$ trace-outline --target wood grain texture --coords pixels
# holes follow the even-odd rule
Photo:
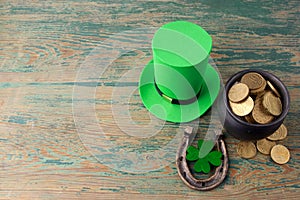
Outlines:
[[[190,198],[231,199],[236,197],[240,199],[300,199],[300,130],[299,126],[300,88],[300,36],[300,6],[298,0],[263,0],[223,1],[219,0],[185,1],[168,1],[164,0],[146,1],[52,1],[0,1],[0,56],[1,60],[0,73],[0,199],[117,199],[121,198],[140,199],[175,199]],[[138,79],[141,68],[135,69],[147,63],[152,58],[150,45],[144,42],[145,38],[152,39],[151,31],[132,34],[123,31],[136,30],[140,28],[156,28],[173,20],[186,20],[199,24],[209,32],[213,38],[213,48],[211,56],[218,67],[224,83],[233,74],[243,69],[257,68],[269,71],[279,77],[285,84],[290,92],[291,100],[290,111],[284,122],[288,129],[288,138],[280,143],[286,145],[291,153],[291,160],[285,165],[274,164],[269,157],[259,154],[253,159],[249,160],[238,158],[235,147],[238,141],[226,134],[226,142],[230,159],[229,173],[224,183],[213,191],[207,192],[200,192],[189,189],[178,177],[175,165],[175,157],[166,156],[162,157],[167,164],[157,170],[141,173],[132,173],[112,168],[98,160],[104,155],[95,155],[86,143],[93,143],[93,139],[84,140],[85,136],[79,133],[73,115],[73,95],[74,83],[84,91],[89,91],[96,83],[95,96],[95,115],[105,133],[106,139],[114,144],[127,151],[149,153],[149,161],[144,167],[151,164],[151,154],[169,142],[178,131],[182,132],[182,126],[178,124],[166,123],[160,133],[148,138],[135,137],[124,133],[116,123],[112,109],[121,104],[113,96],[126,89],[133,90],[128,102],[121,106],[128,107],[133,122],[140,125],[149,124],[150,117],[140,100],[137,89]],[[122,46],[132,50],[118,57],[98,79],[82,81],[76,79],[79,71],[95,48],[102,47],[111,48],[103,44],[112,37]],[[210,123],[210,112],[201,118],[197,137],[203,137]],[[125,110],[117,109],[119,120],[126,121]],[[97,59],[104,59],[110,56],[110,50],[97,55]],[[124,123],[125,129],[130,131],[131,125]],[[82,119],[89,119],[84,117],[86,113],[82,109]],[[135,48],[140,41],[141,48]],[[134,72],[125,77],[126,72]],[[94,133],[96,142],[99,138]],[[87,102],[91,99],[80,99]]]

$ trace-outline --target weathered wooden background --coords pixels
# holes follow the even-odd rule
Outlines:
[[[199,198],[231,199],[235,197],[247,199],[253,198],[300,199],[300,126],[299,122],[300,92],[300,36],[300,5],[298,0],[262,0],[224,1],[220,0],[178,1],[167,1],[163,0],[145,1],[48,1],[0,0],[0,36],[1,40],[0,59],[0,199],[82,199],[151,198],[164,199]],[[151,47],[142,41],[143,47],[134,49],[130,41],[144,40],[138,34],[125,36],[131,30],[156,28],[168,22],[177,20],[187,20],[201,25],[212,35],[214,43],[211,55],[218,67],[224,82],[234,73],[242,69],[257,68],[266,70],[278,76],[286,85],[290,93],[291,101],[290,111],[284,123],[288,128],[288,138],[281,142],[290,149],[291,159],[288,164],[282,165],[273,164],[269,156],[258,154],[254,159],[246,160],[238,157],[235,147],[237,140],[227,135],[226,141],[230,158],[230,169],[226,180],[221,186],[210,192],[200,192],[189,189],[179,178],[175,166],[175,157],[161,157],[168,163],[160,169],[138,173],[114,168],[101,162],[101,151],[93,152],[88,147],[94,142],[78,132],[78,124],[73,116],[74,84],[83,91],[89,92],[95,84],[95,116],[106,135],[105,139],[126,151],[137,151],[147,153],[151,157],[152,152],[169,142],[177,132],[182,132],[182,125],[167,123],[162,132],[151,137],[143,138],[123,133],[114,120],[115,116],[122,121],[123,112],[114,96],[123,97],[113,92],[137,87],[139,70],[135,70],[135,66],[142,66],[151,59]],[[93,50],[102,45],[105,40],[119,33],[124,33],[114,38],[119,44],[133,50],[117,58],[97,80],[84,81],[76,79],[77,74]],[[147,124],[150,119],[138,96],[138,91],[134,90],[128,102],[130,114],[133,122],[140,125]],[[200,120],[199,135],[207,130],[210,120],[209,113]],[[137,132],[130,124],[122,123],[126,130]],[[108,52],[104,52],[97,55],[100,60],[110,56]],[[140,33],[150,40],[152,36],[150,31]],[[135,71],[125,79],[120,79],[129,71]],[[81,118],[84,122],[85,112],[83,108]],[[112,112],[113,107],[117,109],[116,113]],[[95,133],[95,141],[99,139]],[[122,105],[125,110],[127,104]]]

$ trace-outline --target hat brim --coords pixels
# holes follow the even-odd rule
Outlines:
[[[152,59],[145,67],[142,72],[140,78],[139,86],[139,90],[142,101],[145,106],[152,114],[161,119],[172,122],[188,122],[193,120],[199,117],[205,113],[212,105],[217,97],[220,89],[220,79],[218,74],[214,68],[209,64],[208,64],[200,94],[197,100],[191,104],[183,105],[173,104],[168,101],[159,94],[156,89],[154,83],[154,65]]]

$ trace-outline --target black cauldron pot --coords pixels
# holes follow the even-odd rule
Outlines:
[[[283,122],[288,112],[290,104],[290,99],[288,91],[284,84],[274,75],[265,71],[254,69],[247,69],[239,72],[233,75],[227,82],[225,86],[224,90],[222,90],[217,100],[220,119],[224,127],[229,134],[236,138],[240,140],[257,140],[265,138],[269,136],[276,131]],[[229,89],[233,86],[233,84],[240,80],[243,75],[250,72],[256,72],[260,74],[268,81],[270,81],[280,94],[281,98],[282,106],[282,113],[271,122],[267,124],[252,124],[245,121],[238,116],[233,113],[230,107],[228,97],[228,93]]]

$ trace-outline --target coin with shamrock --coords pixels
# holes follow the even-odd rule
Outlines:
[[[199,172],[208,173],[211,171],[211,165],[216,166],[216,167],[221,165],[222,161],[222,154],[221,152],[216,150],[212,150],[214,146],[214,142],[213,141],[205,140],[198,140],[198,147],[190,146],[187,149],[186,161],[193,161],[195,162],[194,167],[195,172]]]

